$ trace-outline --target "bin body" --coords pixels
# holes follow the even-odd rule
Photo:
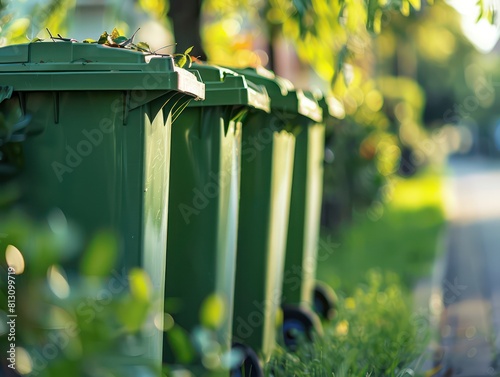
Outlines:
[[[223,305],[223,313],[212,325],[222,352],[230,349],[236,261],[236,244],[239,202],[239,190],[242,130],[247,122],[259,113],[267,114],[269,100],[265,92],[259,93],[256,88],[250,88],[243,77],[222,68],[197,65],[192,68],[198,71],[206,85],[206,101],[191,104],[179,117],[172,130],[172,150],[167,252],[167,273],[165,295],[166,301],[174,299],[180,305],[171,314],[177,324],[189,333],[204,322],[200,315],[205,300],[215,295]],[[175,348],[169,345],[167,335],[164,358],[167,363],[176,362]]]
[[[235,310],[233,324],[234,340],[249,345],[263,355],[267,360],[275,345],[278,314],[281,301],[281,288],[287,227],[287,223],[293,167],[293,158],[295,141],[292,134],[282,129],[275,129],[273,125],[283,126],[275,115],[263,116],[246,125],[243,131],[243,140],[239,226],[238,239]]]
[[[243,130],[240,212],[239,219],[235,306],[233,325],[234,340],[252,346],[266,361],[275,347],[277,330],[279,324],[286,246],[296,140],[294,134],[296,127],[311,118],[319,119],[317,105],[300,91],[294,89],[291,83],[265,70],[244,69],[239,71],[252,81],[265,86],[271,99],[271,114],[245,126]]]
[[[0,79],[4,85],[12,85],[24,111],[32,117],[24,147],[25,166],[20,176],[22,191],[21,203],[32,213],[44,218],[55,208],[60,209],[69,221],[77,224],[81,231],[84,247],[97,231],[108,230],[115,234],[119,242],[118,264],[111,278],[117,280],[121,293],[127,290],[127,270],[133,267],[141,267],[150,275],[154,291],[163,293],[165,274],[165,253],[170,150],[171,112],[177,104],[195,96],[203,97],[203,86],[188,72],[174,68],[172,59],[154,58],[147,62],[142,54],[92,45],[75,43],[37,43],[9,47],[0,54]],[[143,355],[160,364],[162,349],[162,335],[151,320],[142,336],[146,339]],[[159,303],[155,308],[157,314],[163,314],[163,304]]]
[[[291,199],[285,267],[285,275],[283,281],[283,304],[289,304],[302,305],[312,307],[312,297],[315,281],[315,274],[318,255],[318,246],[320,226],[323,179],[324,147],[325,131],[323,123],[310,123],[301,127],[296,136],[296,141]]]

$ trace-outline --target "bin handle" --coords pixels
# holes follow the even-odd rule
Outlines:
[[[22,149],[13,148],[8,144],[23,142],[26,138],[26,129],[31,120],[31,115],[27,114],[23,111],[21,116],[14,121],[10,120],[8,115],[11,110],[5,108],[2,104],[5,105],[4,101],[11,100],[15,89],[11,86],[0,86],[0,171],[0,177],[13,175],[19,170],[20,166],[19,162],[15,163],[9,162],[9,156],[15,155],[14,159],[21,158],[22,160]],[[22,109],[22,100],[19,96],[19,105]],[[7,160],[5,160],[5,156],[7,156]]]
[[[10,142],[23,142],[26,138],[26,128],[31,120],[31,115],[27,114],[26,115],[23,110],[23,114],[14,124],[6,124],[7,120],[4,116],[0,121],[0,130],[4,134],[0,136],[0,147]],[[14,89],[12,86],[0,86],[0,105],[6,100],[11,99]],[[19,97],[19,106],[21,106],[21,100]],[[0,109],[0,114],[3,115],[2,109]]]

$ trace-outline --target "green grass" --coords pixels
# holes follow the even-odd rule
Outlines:
[[[335,289],[346,294],[351,294],[359,283],[365,280],[366,273],[375,267],[381,271],[391,271],[399,275],[403,286],[410,290],[418,279],[428,274],[433,263],[438,239],[444,224],[441,183],[439,175],[434,172],[425,172],[416,177],[405,180],[400,180],[393,185],[393,199],[384,207],[382,216],[375,221],[365,214],[356,214],[353,223],[341,230],[340,236],[333,239],[339,244],[328,260],[318,265],[318,278],[328,283]],[[323,237],[329,237],[325,233]]]
[[[266,366],[266,375],[276,377],[342,377],[346,376],[361,377],[369,376],[378,377],[392,376],[403,377],[412,375],[427,344],[430,332],[426,315],[413,312],[411,289],[419,279],[430,275],[444,221],[441,179],[437,172],[426,171],[410,179],[400,179],[391,186],[392,200],[377,212],[376,220],[373,212],[356,215],[353,223],[341,229],[340,237],[324,234],[325,244],[337,243],[339,247],[318,265],[318,278],[330,284],[339,294],[338,314],[333,322],[324,326],[325,335],[310,344],[305,344],[294,354],[279,348]]]
[[[367,278],[366,285],[356,288],[351,298],[341,298],[337,318],[328,326],[324,328],[325,333],[322,338],[318,337],[313,343],[302,345],[296,353],[289,353],[280,348],[266,367],[266,376],[281,377],[339,377],[350,376],[354,377],[411,376],[403,372],[409,368],[413,369],[417,365],[417,361],[424,348],[429,334],[427,323],[424,318],[412,315],[409,299],[395,274],[382,274],[372,271]]]

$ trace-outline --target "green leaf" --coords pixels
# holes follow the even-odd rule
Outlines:
[[[190,46],[192,47],[187,48],[184,53],[186,55],[190,54],[194,47],[195,46]]]
[[[117,317],[120,322],[125,328],[129,332],[136,332],[141,329],[148,316],[149,308],[149,303],[136,300],[132,297],[128,296],[119,303],[117,307]]]
[[[410,14],[410,4],[408,0],[402,0],[400,10],[401,14],[405,16],[409,16]]]
[[[214,329],[218,328],[223,322],[225,318],[226,305],[222,297],[218,295],[214,294],[207,297],[204,301],[201,308],[200,313],[200,321],[202,325],[209,328]]]
[[[195,352],[189,338],[189,336],[186,331],[177,325],[174,325],[170,330],[166,332],[166,335],[170,348],[175,355],[176,360],[180,363],[185,364],[189,363],[193,360]]]
[[[186,56],[185,55],[181,55],[178,60],[177,63],[178,66],[182,68],[186,64],[187,60]]]
[[[110,36],[111,36],[112,41],[113,40],[114,40],[121,36],[120,35],[119,31],[115,28],[114,28]]]
[[[83,43],[87,43],[92,44],[98,43],[99,42],[93,39],[89,38],[84,40],[83,39]]]
[[[373,23],[373,30],[376,34],[380,34],[382,26],[382,19],[383,13],[381,9],[378,9],[375,13]]]
[[[419,11],[421,8],[421,0],[409,0],[410,5],[416,10]]]
[[[136,48],[142,51],[149,52],[150,52],[150,47],[147,43],[143,42],[139,42],[134,46],[138,47]]]
[[[124,36],[120,36],[118,37],[113,39],[113,42],[117,44],[120,44],[125,42],[129,39],[128,38]]]
[[[104,34],[103,32],[99,38],[98,43],[99,44],[105,44],[107,41],[108,34],[107,31],[104,31]]]
[[[375,27],[374,25],[376,13],[378,9],[378,0],[369,0],[368,7],[367,22],[367,26],[368,30],[373,31],[374,31]]]
[[[145,271],[138,268],[133,268],[129,273],[129,282],[131,294],[133,298],[142,301],[146,302],[150,300],[151,294],[151,282],[148,275]]]
[[[478,16],[476,20],[476,23],[480,21],[483,17],[484,13],[483,8],[481,8]]]
[[[496,10],[494,9],[489,9],[487,13],[487,18],[491,25],[492,23],[492,26],[495,22],[496,18]]]
[[[92,240],[81,260],[80,267],[82,274],[90,276],[97,276],[104,277],[110,274],[115,264],[117,256],[118,247],[116,237],[110,232],[99,232]]]
[[[478,0],[476,4],[479,8],[479,14],[476,20],[476,22],[480,22],[478,21],[481,20],[483,16],[485,11],[484,6],[484,1],[482,0]]]

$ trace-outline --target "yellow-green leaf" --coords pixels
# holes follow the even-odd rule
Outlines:
[[[103,32],[99,38],[98,43],[99,44],[105,44],[107,41],[108,34],[107,31],[104,31],[104,34]]]
[[[194,47],[195,46],[190,46],[192,47],[187,48],[184,53],[186,55],[190,54]]]
[[[150,47],[147,43],[143,42],[138,42],[136,45],[136,47],[140,50],[148,52],[150,51]]]
[[[408,0],[402,0],[401,6],[400,8],[401,14],[405,16],[409,16],[410,12],[410,4]]]
[[[492,23],[492,26],[495,22],[496,16],[496,11],[493,9],[489,9],[487,13],[487,18],[491,25]]]
[[[214,294],[207,297],[204,301],[201,308],[200,313],[200,321],[202,325],[209,328],[214,329],[218,328],[223,322],[225,318],[225,314],[226,306],[223,298],[218,295]]]
[[[416,10],[417,10],[417,11],[421,9],[421,0],[408,0],[411,6]]]
[[[128,332],[135,332],[141,329],[148,316],[150,306],[148,302],[144,302],[138,301],[133,298],[129,296],[120,301],[117,307],[117,312],[116,314],[118,319]]]
[[[382,17],[383,13],[381,9],[377,9],[374,16],[373,23],[373,30],[376,34],[380,34],[381,30],[382,21]]]
[[[178,66],[182,68],[186,64],[187,60],[186,56],[185,55],[181,55],[178,60],[177,63]]]
[[[111,34],[111,39],[113,40],[118,39],[116,38],[120,37],[120,35],[119,31],[115,28],[114,28]]]
[[[84,43],[91,43],[89,44],[99,43],[96,40],[89,38],[88,39],[84,39],[83,42]]]
[[[151,294],[151,282],[149,277],[145,271],[138,268],[133,268],[129,273],[129,279],[130,291],[133,298],[142,301],[149,301]]]
[[[91,241],[82,259],[80,265],[81,271],[84,275],[105,277],[110,274],[115,265],[118,248],[116,237],[111,232],[100,232]]]

